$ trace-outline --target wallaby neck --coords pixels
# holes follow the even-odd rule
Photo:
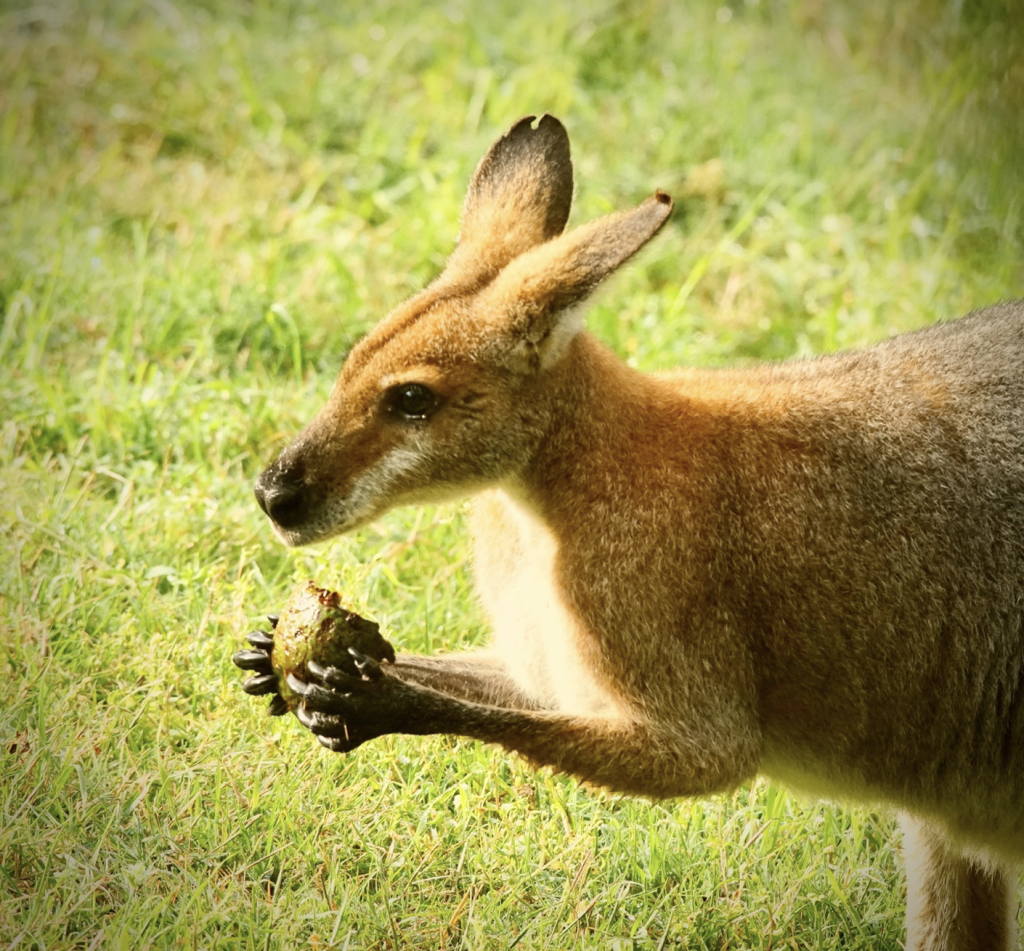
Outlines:
[[[543,385],[531,394],[536,433],[534,451],[517,474],[502,485],[506,492],[549,524],[573,509],[581,513],[593,502],[610,502],[611,487],[644,460],[645,450],[656,444],[662,410],[658,409],[657,383],[630,367],[594,337],[584,331],[575,337],[561,360],[547,371]]]

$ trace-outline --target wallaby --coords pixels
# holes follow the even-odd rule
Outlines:
[[[474,495],[475,581],[495,629],[492,649],[447,657],[398,656],[393,665],[357,656],[360,677],[311,663],[307,682],[288,681],[305,697],[297,718],[331,750],[348,751],[381,733],[458,734],[496,743],[600,787],[654,797],[693,796],[729,790],[759,774],[816,795],[892,805],[905,814],[909,949],[1010,949],[1017,908],[1014,868],[1024,850],[1024,302],[1006,303],[857,352],[752,369],[641,375],[583,330],[580,302],[657,233],[672,212],[672,199],[660,192],[631,210],[564,232],[573,190],[568,138],[561,122],[548,115],[518,121],[484,156],[469,185],[458,244],[441,277],[389,315],[350,352],[326,406],[257,481],[256,498],[287,545],[302,545],[357,528],[394,506]],[[264,634],[258,680],[271,692]]]

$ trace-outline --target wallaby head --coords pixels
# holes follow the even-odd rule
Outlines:
[[[631,211],[605,217],[563,234],[572,198],[572,174],[567,133],[559,120],[547,115],[521,119],[484,155],[469,185],[458,244],[439,279],[391,313],[350,352],[326,406],[256,482],[256,497],[286,544],[301,545],[356,528],[396,505],[450,498],[512,477],[527,461],[549,423],[534,396],[554,373],[582,323],[574,306],[657,233],[672,211],[672,200],[660,191]]]

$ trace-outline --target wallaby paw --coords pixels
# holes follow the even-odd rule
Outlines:
[[[340,696],[331,689],[315,684],[306,684],[289,675],[289,687],[304,698],[294,713],[302,725],[313,733],[321,744],[333,752],[350,752],[363,743],[387,731],[359,729],[354,720],[350,704],[346,704],[344,695]],[[335,667],[326,669],[340,673]],[[340,710],[340,712],[326,712],[330,710]]]
[[[337,752],[348,752],[364,742],[386,733],[398,732],[416,703],[416,688],[387,673],[382,665],[372,658],[349,648],[360,676],[354,676],[339,668],[311,661],[307,663],[308,681],[302,681],[292,673],[287,676],[287,687],[302,698],[295,712],[299,722],[317,736],[325,747]]]
[[[242,682],[242,690],[252,696],[272,695],[269,707],[270,716],[280,716],[288,712],[288,706],[279,693],[277,677],[272,668],[271,655],[274,643],[273,630],[277,625],[279,618],[275,613],[267,616],[271,631],[255,630],[245,637],[252,649],[237,651],[232,657],[232,662],[241,669],[255,674]]]

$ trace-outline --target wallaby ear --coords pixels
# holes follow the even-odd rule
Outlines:
[[[632,210],[606,216],[532,249],[513,260],[481,294],[483,310],[505,325],[516,341],[516,353],[512,361],[524,369],[536,370],[556,362],[571,339],[582,327],[582,317],[572,312],[573,305],[579,303],[607,276],[622,265],[654,236],[669,218],[673,208],[671,196],[659,191]]]
[[[493,145],[480,162],[471,180],[464,205],[461,231],[457,248],[448,262],[448,276],[487,282],[518,255],[562,233],[570,211],[573,184],[568,135],[562,123],[551,115],[545,115],[534,125],[536,117],[528,116],[518,121]]]

